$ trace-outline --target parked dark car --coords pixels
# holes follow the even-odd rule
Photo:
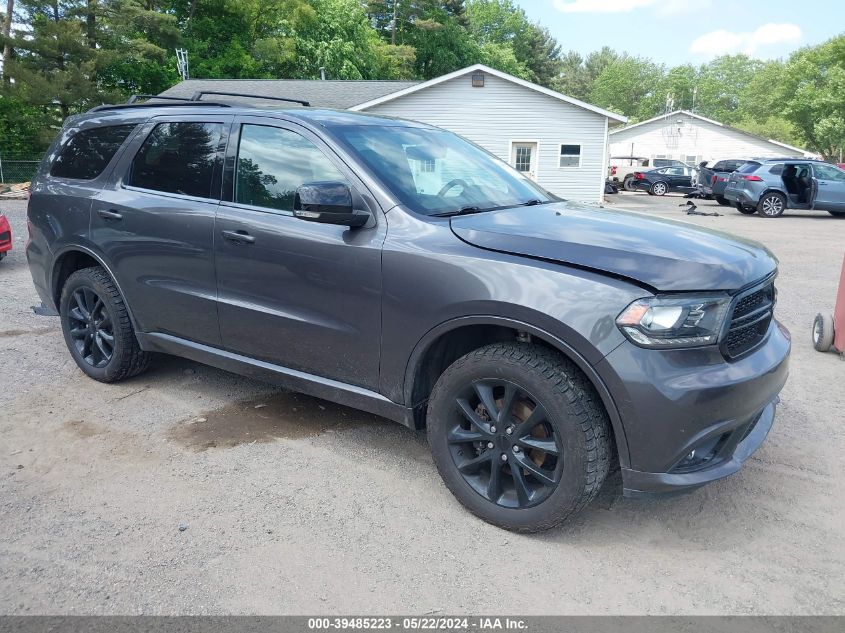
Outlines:
[[[67,121],[31,185],[27,255],[34,283],[45,305],[58,309],[66,345],[79,368],[92,379],[112,383],[144,372],[153,352],[175,354],[384,416],[416,429],[426,429],[435,464],[456,499],[483,519],[512,530],[537,531],[558,524],[594,499],[611,468],[621,467],[624,493],[632,496],[689,490],[736,472],[763,441],[773,424],[777,397],[787,377],[790,338],[774,317],[776,258],[761,245],[678,222],[561,201],[498,159],[452,133],[418,123],[360,114],[305,108],[273,109],[187,101],[100,107]]]
[[[750,161],[730,176],[724,195],[741,213],[750,214],[757,213],[765,217],[779,217],[787,209],[828,211],[832,216],[845,217],[845,171],[834,165],[818,161],[799,159],[773,159],[760,161]]]
[[[704,194],[712,196],[718,203],[724,206],[731,206],[731,202],[724,197],[724,191],[726,187],[731,173],[732,173],[748,162],[748,159],[728,159],[707,162],[699,164],[699,183]]]
[[[644,171],[639,171],[634,174],[633,186],[638,190],[645,191],[652,195],[662,196],[670,192],[678,192],[687,193],[693,190],[692,178],[694,170],[687,166],[670,166]]]

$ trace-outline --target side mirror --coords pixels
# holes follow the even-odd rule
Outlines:
[[[364,226],[370,218],[369,212],[353,210],[352,194],[348,186],[341,182],[314,182],[304,184],[297,188],[295,195],[293,212],[295,217],[307,221],[356,227]]]

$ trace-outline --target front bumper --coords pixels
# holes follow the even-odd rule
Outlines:
[[[631,496],[662,494],[690,490],[737,472],[743,463],[761,444],[772,427],[778,395],[786,381],[791,343],[788,331],[773,319],[762,345],[738,360],[726,361],[717,347],[677,350],[647,350],[626,342],[609,354],[596,366],[614,397],[620,416],[628,451],[621,461],[624,495]]]
[[[777,397],[765,407],[762,412],[750,421],[737,426],[729,425],[715,432],[719,435],[728,435],[727,443],[731,444],[731,435],[737,441],[724,457],[719,458],[714,465],[696,471],[683,473],[655,473],[638,471],[631,469],[622,469],[623,483],[623,495],[627,497],[636,497],[662,495],[691,491],[706,484],[732,475],[739,471],[743,464],[762,444],[774,424]]]

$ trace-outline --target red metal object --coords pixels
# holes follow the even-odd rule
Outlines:
[[[4,215],[0,214],[0,259],[8,251],[12,249],[12,236],[10,224]]]
[[[834,347],[841,353],[845,353],[845,259],[843,259],[843,264],[839,284],[833,319],[834,321]]]

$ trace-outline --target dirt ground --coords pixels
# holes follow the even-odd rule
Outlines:
[[[29,307],[38,301],[24,260],[25,203],[1,202],[15,233],[14,251],[0,266],[0,614],[309,614],[364,613],[677,614],[845,614],[845,379],[845,361],[813,351],[809,331],[816,311],[832,311],[845,243],[845,222],[823,213],[797,213],[776,220],[744,215],[707,201],[699,209],[723,213],[721,217],[689,216],[688,221],[763,241],[781,260],[778,316],[794,334],[791,374],[773,431],[740,474],[679,498],[647,501],[622,499],[619,479],[609,481],[596,502],[567,526],[541,535],[519,536],[489,526],[464,511],[441,484],[421,435],[384,420],[176,358],[159,357],[147,374],[120,385],[102,385],[82,376],[66,351],[56,318],[34,316]],[[613,206],[683,219],[680,197],[656,198],[637,193],[609,197]]]

